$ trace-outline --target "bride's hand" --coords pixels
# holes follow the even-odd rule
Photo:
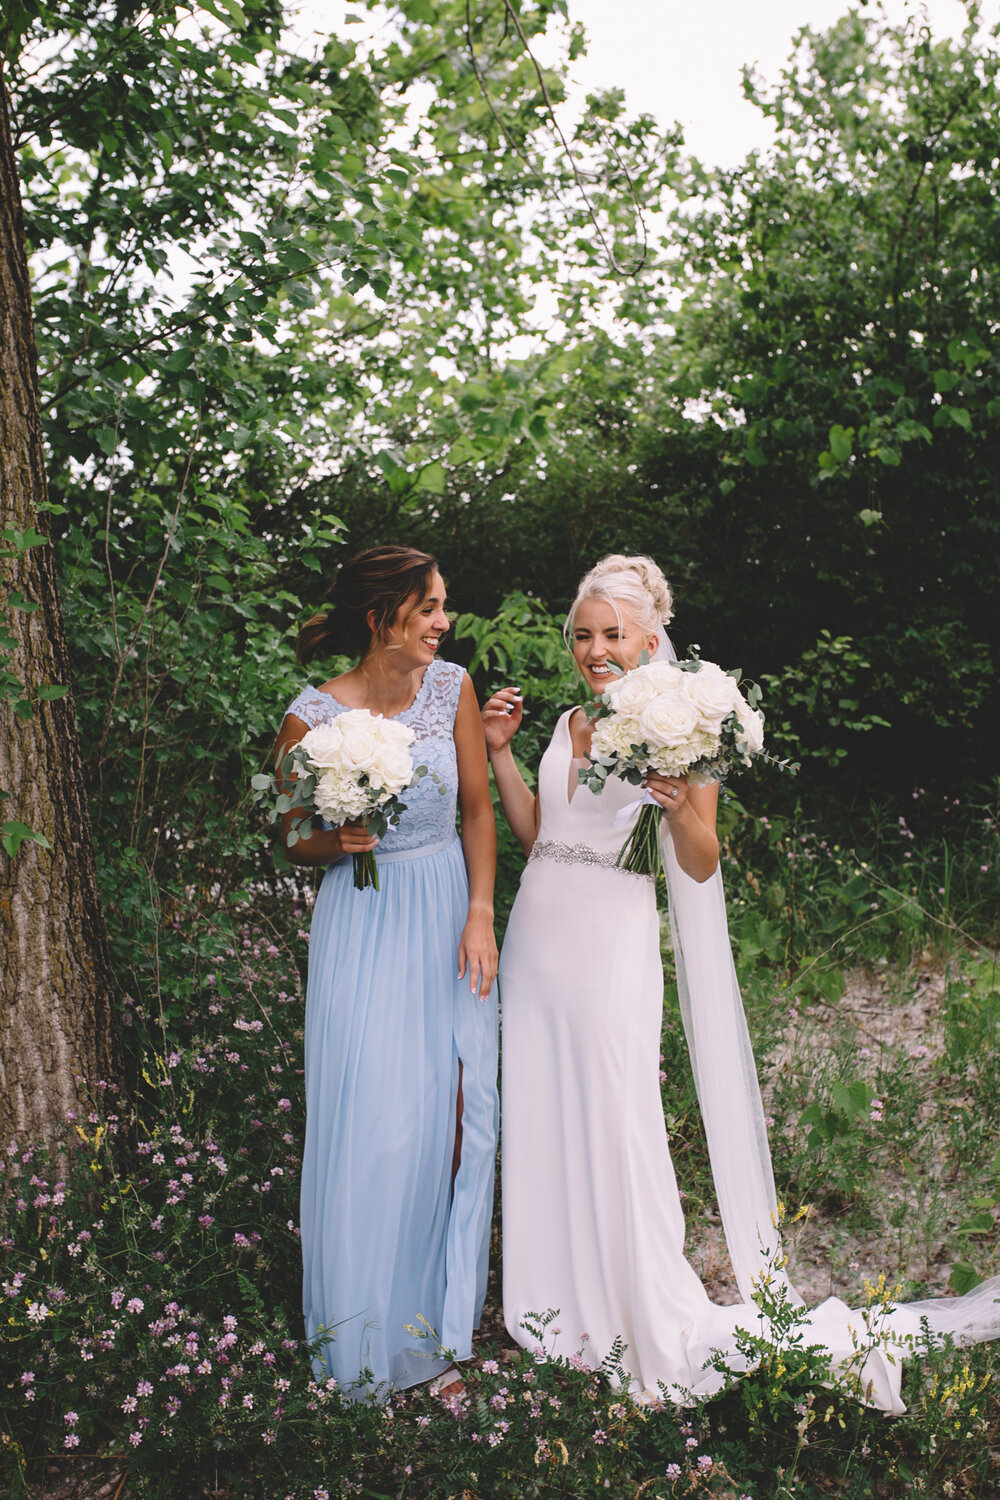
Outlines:
[[[490,751],[498,750],[509,744],[522,719],[522,701],[519,689],[515,687],[508,687],[500,690],[485,702],[481,714],[487,746]]]
[[[644,779],[644,785],[664,811],[671,817],[675,816],[686,804],[688,792],[687,778],[683,776],[666,777],[650,770]]]

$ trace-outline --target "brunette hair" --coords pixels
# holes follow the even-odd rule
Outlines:
[[[363,656],[370,647],[384,639],[400,607],[416,593],[419,603],[425,598],[438,565],[433,556],[408,546],[382,546],[365,550],[340,566],[327,593],[329,608],[307,620],[298,632],[295,655],[303,666],[318,655],[337,653]],[[368,626],[367,615],[374,611],[374,626]]]

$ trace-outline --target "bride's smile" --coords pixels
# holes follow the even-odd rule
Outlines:
[[[623,609],[608,601],[589,596],[577,606],[573,621],[572,644],[573,655],[587,684],[596,694],[604,691],[618,671],[628,671],[639,664],[643,651],[652,656],[656,648],[656,638],[647,636],[633,618]]]

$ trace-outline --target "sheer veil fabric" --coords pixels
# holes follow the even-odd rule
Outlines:
[[[682,1019],[710,1155],[714,1184],[728,1249],[742,1300],[751,1303],[757,1277],[770,1270],[772,1290],[783,1285],[790,1300],[801,1306],[803,1301],[775,1260],[781,1260],[776,1194],[758,1077],[730,945],[722,880],[719,868],[707,882],[697,883],[679,867],[669,835],[661,837]],[[959,1297],[928,1299],[895,1306],[879,1324],[883,1348],[867,1360],[862,1382],[872,1381],[871,1402],[893,1413],[902,1413],[900,1355],[909,1339],[953,1337],[961,1345],[1000,1337],[1000,1276]],[[816,1342],[843,1344],[831,1324],[864,1331],[863,1313],[851,1311],[834,1298],[809,1315]],[[669,639],[663,631],[654,659],[677,659]]]

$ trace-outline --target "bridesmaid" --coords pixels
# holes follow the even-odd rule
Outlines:
[[[307,687],[291,704],[278,735],[277,763],[312,726],[331,721],[347,708],[398,719],[414,731],[412,755],[433,772],[405,794],[406,812],[380,842],[358,825],[317,829],[286,851],[300,865],[326,866],[312,918],[306,1010],[305,1071],[307,1118],[301,1194],[304,1317],[319,1376],[332,1375],[354,1398],[367,1399],[435,1377],[438,1389],[460,1384],[449,1358],[468,1359],[485,1296],[498,1115],[496,970],[492,901],[497,841],[479,713],[471,682],[461,667],[438,659],[439,644],[449,626],[443,581],[433,558],[410,547],[388,546],[365,551],[342,566],[328,594],[332,607],[302,627],[296,652],[303,665],[319,653],[358,651],[359,665],[317,687]],[[382,889],[354,888],[352,854],[375,848]]]

